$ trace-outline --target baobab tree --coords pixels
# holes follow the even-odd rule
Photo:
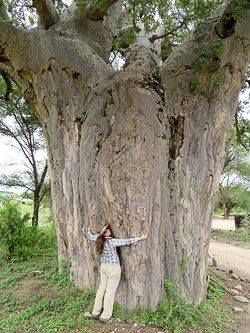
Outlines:
[[[6,81],[7,95],[10,90],[10,78],[18,85],[27,101],[42,124],[46,140],[53,201],[53,213],[57,230],[59,261],[64,260],[70,262],[73,282],[80,288],[88,287],[95,290],[98,284],[98,269],[99,261],[93,244],[85,237],[89,222],[93,230],[100,223],[109,223],[115,236],[121,238],[137,236],[143,231],[149,232],[149,239],[135,247],[121,248],[122,279],[116,296],[120,304],[129,308],[142,305],[155,309],[164,292],[164,281],[169,275],[176,284],[183,263],[188,259],[187,266],[179,287],[183,289],[184,295],[193,297],[198,304],[206,296],[207,278],[207,257],[213,210],[231,128],[240,92],[250,60],[250,12],[245,8],[250,2],[244,2],[240,16],[236,1],[231,4],[223,4],[213,12],[212,5],[204,11],[213,13],[182,41],[183,29],[190,30],[192,25],[183,18],[174,20],[167,21],[163,30],[159,24],[152,32],[150,26],[155,16],[149,14],[147,3],[138,1],[138,7],[126,6],[132,17],[120,19],[123,8],[120,1],[110,0],[84,6],[84,14],[77,12],[76,4],[72,3],[61,15],[51,0],[33,0],[32,5],[36,8],[39,19],[38,27],[27,29],[17,27],[5,20],[0,20],[0,42],[1,48],[0,69]],[[126,47],[124,68],[115,72],[108,64],[115,36],[120,42],[120,48]],[[160,60],[161,37],[171,51]],[[179,12],[183,12],[192,14],[191,2],[186,2]],[[128,31],[133,43],[128,43],[122,37]],[[96,215],[93,223],[89,218],[91,213]],[[172,43],[170,37],[175,35],[177,41]],[[136,35],[131,36],[130,23]],[[157,13],[164,13],[163,6]]]

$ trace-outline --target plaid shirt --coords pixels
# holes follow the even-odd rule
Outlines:
[[[107,237],[105,242],[104,245],[103,252],[101,256],[101,261],[102,263],[115,264],[119,264],[119,258],[117,254],[116,247],[118,247],[132,244],[133,245],[138,245],[137,238],[123,239],[117,239],[109,237]],[[98,236],[99,235],[93,235],[91,231],[88,231],[87,236],[90,240],[96,241]]]

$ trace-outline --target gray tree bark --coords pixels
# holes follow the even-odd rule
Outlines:
[[[2,48],[0,69],[4,71],[18,84],[27,100],[42,123],[47,143],[53,202],[53,210],[57,231],[59,261],[64,260],[71,264],[72,278],[80,289],[86,287],[96,290],[98,286],[100,260],[95,250],[95,244],[86,238],[87,226],[90,222],[93,231],[99,223],[109,223],[115,237],[120,238],[136,237],[145,231],[149,233],[148,239],[135,247],[125,247],[120,249],[122,276],[116,299],[125,307],[132,308],[138,305],[150,306],[154,310],[164,293],[164,281],[169,275],[176,285],[185,258],[189,259],[180,287],[186,296],[193,297],[198,304],[206,296],[207,280],[207,257],[213,208],[239,94],[250,59],[250,13],[238,22],[228,36],[221,27],[221,20],[226,7],[222,6],[208,21],[201,36],[190,35],[160,67],[156,48],[142,32],[136,42],[127,52],[124,71],[112,72],[107,63],[112,42],[106,36],[114,34],[116,25],[113,19],[120,7],[118,3],[109,8],[109,15],[102,20],[92,21],[83,15],[76,15],[72,5],[50,29],[36,28],[25,31],[12,27],[5,21],[0,22]],[[201,54],[192,54],[192,47],[211,40],[217,36],[216,25],[220,30],[224,50],[220,58],[220,69],[221,84],[218,91],[213,90],[208,70],[196,71],[194,64]],[[191,79],[199,79],[201,84],[195,92],[190,92],[189,85]],[[96,222],[92,223],[89,218],[91,213],[96,214]]]

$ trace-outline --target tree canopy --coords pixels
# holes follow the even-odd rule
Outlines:
[[[0,16],[4,19],[16,26],[27,29],[40,25],[47,29],[59,20],[60,16],[64,11],[72,2],[76,3],[78,12],[85,14],[90,19],[95,21],[103,19],[107,13],[108,9],[116,2],[120,8],[115,18],[115,23],[116,27],[115,32],[111,34],[107,34],[106,38],[111,40],[111,44],[109,61],[111,65],[119,58],[124,56],[124,51],[127,47],[135,42],[138,34],[142,31],[147,35],[151,43],[160,40],[161,46],[161,52],[160,56],[163,61],[167,58],[174,48],[180,44],[192,31],[199,35],[206,20],[223,2],[219,0],[197,1],[193,0],[169,1],[158,1],[152,0],[148,1],[140,0],[95,0],[91,1],[79,0],[27,0],[29,1],[19,0],[11,1],[5,0],[1,0],[0,5]],[[217,90],[220,83],[220,78],[217,73],[220,67],[218,64],[211,64],[211,55],[217,55],[223,51],[220,39],[207,43],[199,45],[198,49],[190,49],[190,52],[203,52],[203,55],[196,64],[197,71],[211,66],[213,73],[210,78],[213,83],[213,87]],[[220,37],[230,33],[239,18],[243,17],[250,7],[250,2],[246,0],[228,0],[229,5],[225,19],[227,22],[227,32],[220,31],[220,26],[217,27],[217,32]],[[11,91],[11,82],[8,75],[3,71],[1,72],[6,83],[6,91],[2,98],[8,98],[8,95]],[[200,84],[197,80],[190,81],[190,89],[195,90]],[[246,78],[246,85],[250,86],[249,75],[249,71]]]

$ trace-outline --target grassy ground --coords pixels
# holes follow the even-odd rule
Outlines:
[[[184,332],[189,327],[204,326],[205,332],[218,331],[223,327],[228,325],[231,321],[228,309],[220,309],[219,305],[225,293],[215,284],[211,283],[209,294],[210,299],[203,303],[199,308],[194,305],[187,304],[183,301],[175,300],[172,294],[168,303],[161,303],[157,312],[147,311],[140,309],[131,313],[121,314],[119,304],[115,304],[114,313],[115,322],[111,325],[103,324],[88,318],[83,314],[87,311],[92,311],[93,307],[94,294],[88,289],[81,293],[74,285],[70,283],[69,274],[58,275],[56,257],[45,257],[36,260],[17,263],[9,263],[1,261],[0,285],[2,298],[0,302],[0,328],[4,332],[47,332],[85,332],[89,333],[100,332],[111,332],[115,330],[119,332],[165,332],[172,332],[171,328],[176,332]],[[121,318],[121,322],[117,322],[117,318]],[[38,274],[33,271],[40,271]]]
[[[250,248],[250,231],[247,229],[246,229],[243,228],[236,231],[226,230],[220,230],[222,229],[216,230],[212,230],[211,237],[212,239],[220,241]]]
[[[45,235],[37,246],[42,246],[39,256],[32,258],[18,262],[18,257],[12,261],[0,260],[0,331],[9,333],[30,332],[85,332],[89,333],[114,332],[123,332],[127,333],[134,332],[149,333],[156,332],[191,332],[195,333],[212,332],[226,332],[233,323],[240,319],[239,326],[245,318],[249,317],[247,307],[240,318],[231,311],[234,300],[216,283],[210,282],[208,292],[208,299],[202,302],[199,307],[188,303],[180,297],[176,297],[170,280],[166,280],[166,300],[160,303],[156,312],[143,309],[137,309],[132,312],[122,312],[118,303],[115,304],[113,315],[116,320],[111,324],[104,324],[85,316],[86,311],[92,311],[95,295],[88,289],[81,291],[70,282],[70,274],[66,269],[67,263],[61,263],[64,274],[58,275],[58,268],[56,244],[55,229],[51,226],[43,226],[42,229]],[[225,284],[226,277],[220,277],[216,271],[210,270],[209,274]],[[241,329],[241,333],[246,332]]]
[[[160,302],[156,312],[146,309],[136,309],[132,312],[122,311],[119,304],[115,304],[113,315],[115,319],[113,323],[109,325],[104,324],[87,317],[85,313],[93,310],[94,293],[88,289],[81,291],[70,282],[70,272],[66,270],[67,262],[61,262],[61,268],[64,273],[59,275],[58,270],[56,235],[54,224],[47,224],[52,219],[49,209],[41,208],[38,232],[38,239],[30,251],[26,249],[23,253],[19,251],[19,256],[14,256],[12,260],[8,261],[4,258],[0,258],[0,331],[9,333],[38,332],[84,332],[88,333],[115,332],[135,333],[170,332],[189,332],[190,330],[194,333],[221,332],[230,333],[230,327],[234,325],[236,330],[241,333],[250,333],[243,330],[239,331],[237,327],[242,327],[243,320],[250,326],[249,306],[244,308],[244,312],[239,315],[232,312],[232,307],[238,305],[233,298],[215,282],[210,281],[208,291],[208,298],[202,302],[199,307],[187,301],[181,297],[181,291],[177,292],[177,297],[170,278],[166,282],[166,289],[165,300]],[[237,242],[241,245],[250,246],[250,234],[243,230],[236,232],[213,230],[212,238],[228,242]],[[235,283],[223,272],[210,269],[209,275],[232,289]],[[22,213],[32,212],[32,204],[21,205]],[[245,282],[244,289],[250,295],[250,284]],[[3,255],[4,251],[0,251]]]
[[[48,207],[43,207],[43,204],[39,209],[39,225],[45,225],[52,222],[52,218],[51,209]],[[24,204],[20,204],[20,208],[21,208],[23,214],[30,213],[30,217],[32,217],[33,211],[33,203],[28,203]],[[31,220],[30,218],[29,223],[31,226]]]

